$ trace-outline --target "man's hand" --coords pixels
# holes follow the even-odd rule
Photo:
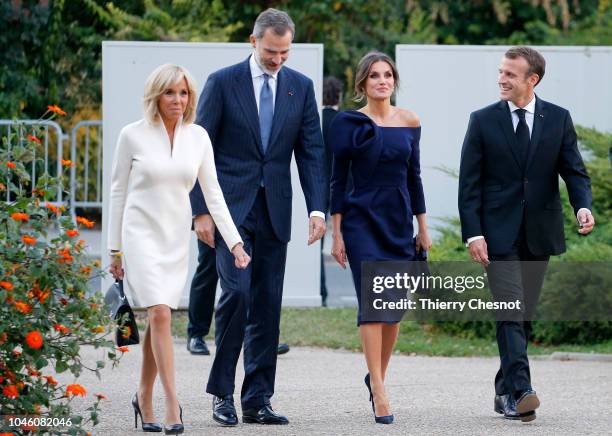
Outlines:
[[[325,220],[320,217],[314,216],[309,218],[309,232],[308,245],[312,245],[313,243],[317,241],[325,234],[326,228]]]
[[[215,233],[215,224],[210,214],[205,214],[203,215],[199,215],[194,218],[194,229],[198,238],[212,248],[216,247],[215,246],[215,241],[214,237]]]
[[[111,256],[110,259],[110,264],[109,271],[115,280],[123,280],[124,276],[124,271],[122,267],[122,260],[120,256]]]
[[[475,240],[470,243],[468,248],[471,256],[474,261],[479,263],[483,265],[483,266],[487,266],[490,262],[488,258],[487,244],[484,238]]]
[[[581,234],[585,235],[589,233],[593,230],[595,223],[594,217],[589,211],[585,209],[580,209],[577,215],[577,218],[580,225],[578,232]]]

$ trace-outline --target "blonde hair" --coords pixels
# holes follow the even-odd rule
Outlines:
[[[192,123],[195,118],[197,98],[196,83],[190,73],[182,66],[171,64],[163,64],[158,67],[150,74],[145,83],[143,105],[144,103],[144,116],[146,120],[153,124],[158,123],[161,118],[158,106],[158,102],[161,95],[169,88],[183,79],[186,81],[189,95],[188,102],[183,117],[183,123],[188,124]]]

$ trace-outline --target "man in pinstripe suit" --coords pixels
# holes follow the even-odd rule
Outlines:
[[[195,230],[201,240],[216,248],[217,265],[222,291],[216,313],[216,353],[205,391],[213,395],[213,419],[223,425],[236,425],[238,421],[233,402],[236,366],[243,343],[245,375],[241,392],[243,423],[286,424],[288,420],[271,409],[270,402],[274,389],[282,291],[287,248],[291,229],[292,192],[290,164],[294,153],[309,213],[309,245],[319,240],[325,231],[324,213],[327,194],[323,143],[312,81],[298,72],[282,66],[287,59],[295,31],[293,22],[285,12],[269,8],[258,16],[250,39],[255,51],[245,61],[218,71],[209,76],[199,101],[197,123],[203,125],[210,135],[214,150],[218,178],[231,214],[245,243],[245,248],[254,260],[246,270],[236,269],[230,251],[218,234],[214,238],[214,227],[200,189],[197,184],[191,194]]]

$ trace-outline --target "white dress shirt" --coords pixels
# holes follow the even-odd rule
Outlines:
[[[533,131],[534,118],[535,114],[535,108],[536,98],[534,93],[532,100],[525,106],[521,109],[525,109],[525,120],[529,129],[530,139]],[[511,113],[511,117],[513,125],[513,128],[515,132],[519,122],[519,118],[517,113],[515,111],[520,108],[510,101],[507,101]],[[475,240],[484,239],[484,236],[478,235],[467,239],[466,247],[468,245]],[[578,212],[579,214],[581,210],[586,210],[590,215],[590,210],[585,208],[581,208]]]
[[[257,61],[255,53],[253,53],[249,60],[249,64],[252,78],[255,97],[258,112],[259,112],[260,96],[262,88],[265,82],[264,75],[266,73],[270,75],[268,82],[272,92],[273,110],[274,110],[277,87],[278,80],[277,79],[280,69],[273,73],[264,69]],[[309,215],[311,217],[316,216],[325,220],[325,214],[320,211],[311,211]]]

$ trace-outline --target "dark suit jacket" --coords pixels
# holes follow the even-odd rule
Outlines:
[[[292,193],[290,163],[294,152],[308,211],[316,210],[324,212],[327,194],[323,144],[318,113],[312,81],[305,76],[284,66],[279,70],[272,130],[267,150],[263,153],[257,108],[249,63],[248,59],[240,63],[220,70],[209,76],[199,100],[196,121],[208,131],[213,146],[218,179],[236,227],[241,225],[253,204],[263,178],[271,222],[278,240],[289,242],[291,227]],[[193,215],[209,213],[200,188],[197,183],[190,195]]]
[[[565,242],[562,209],[559,190],[559,175],[564,179],[568,190],[570,202],[576,212],[581,208],[591,208],[591,190],[590,181],[577,146],[577,138],[569,112],[565,109],[536,98],[534,122],[527,162],[525,167],[520,160],[509,108],[507,102],[501,101],[472,113],[462,149],[459,182],[459,207],[463,240],[482,234],[486,238],[489,253],[501,255],[509,253],[524,220],[526,239],[529,249],[535,255],[556,255],[565,251]]]

